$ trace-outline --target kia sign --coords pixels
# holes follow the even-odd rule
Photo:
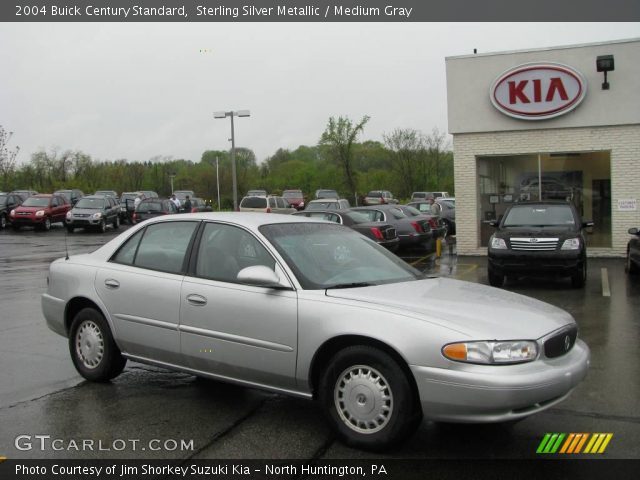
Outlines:
[[[568,66],[554,63],[531,63],[518,66],[505,72],[496,79],[490,88],[490,98],[493,104],[498,110],[507,115],[515,118],[527,120],[542,120],[556,117],[565,114],[577,107],[583,99],[586,93],[586,82],[582,74]]]

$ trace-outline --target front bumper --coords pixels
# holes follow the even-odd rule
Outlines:
[[[488,262],[491,269],[495,272],[501,274],[521,274],[534,273],[564,275],[569,275],[579,268],[584,260],[583,254],[579,251],[526,252],[522,251],[502,250],[498,251],[490,249],[488,257]]]
[[[9,218],[13,225],[25,225],[29,226],[38,225],[42,224],[47,217],[45,216],[35,217],[37,216],[14,216]]]
[[[460,369],[447,369],[410,365],[417,384],[424,417],[432,420],[465,423],[478,423],[501,422],[522,418],[546,409],[564,400],[586,375],[590,362],[590,352],[588,346],[578,339],[571,351],[564,356],[552,359],[541,358],[535,361],[523,364],[494,366],[461,364]]]
[[[94,226],[98,226],[104,217],[96,219],[89,217],[85,218],[75,218],[67,219],[65,223],[69,227],[81,227]]]

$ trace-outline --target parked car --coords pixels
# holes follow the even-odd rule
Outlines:
[[[411,201],[415,201],[426,200],[433,196],[434,199],[441,198],[445,198],[449,197],[448,192],[444,191],[437,191],[435,192],[413,192],[411,197]]]
[[[213,210],[211,206],[212,205],[207,205],[207,204],[203,199],[196,197],[194,197],[190,199],[191,201],[192,207],[190,212],[184,212],[186,213],[209,212]]]
[[[30,197],[30,196],[38,194],[38,192],[33,190],[14,190],[10,193],[19,195],[22,199],[22,200],[26,200],[26,198]]]
[[[135,191],[131,192],[123,192],[119,200],[120,206],[120,219],[121,223],[133,223],[133,215],[135,211],[136,202],[136,198],[140,198],[140,201],[147,198],[146,194],[141,191]],[[156,197],[149,197],[152,198],[158,198]]]
[[[20,195],[13,193],[4,193],[4,192],[0,194],[0,229],[6,228],[10,222],[10,212],[22,204],[24,200]]]
[[[154,191],[141,191],[145,198],[157,198],[160,196]]]
[[[395,228],[391,224],[387,224],[383,222],[371,222],[368,216],[359,212],[347,210],[329,210],[325,211],[317,210],[295,212],[295,215],[310,218],[326,220],[346,226],[362,234],[382,246],[394,252],[398,250],[400,242]]]
[[[368,216],[370,221],[382,222],[389,223],[395,227],[399,238],[401,247],[414,247],[425,248],[430,251],[434,249],[435,245],[432,234],[431,227],[425,219],[414,219],[407,217],[396,205],[378,205],[380,206],[356,207],[351,210],[363,213]]]
[[[364,199],[364,206],[370,205],[389,204],[399,204],[398,200],[394,199],[392,194],[388,191],[379,190],[375,190],[367,193]]]
[[[54,194],[59,195],[63,195],[72,206],[76,204],[78,200],[84,197],[84,193],[78,189],[65,189],[61,190],[54,191]]]
[[[339,439],[355,447],[380,450],[409,438],[423,419],[447,422],[502,422],[520,419],[555,406],[567,398],[588,372],[590,348],[578,337],[578,326],[570,313],[532,298],[478,284],[440,277],[427,277],[390,252],[344,226],[302,217],[228,212],[189,214],[157,218],[133,227],[94,252],[57,260],[50,265],[46,290],[40,301],[48,328],[68,339],[70,356],[78,373],[91,382],[107,382],[122,372],[128,359],[200,376],[318,401]],[[104,386],[103,393],[130,388],[126,384]]]
[[[177,190],[172,193],[176,196],[176,197],[182,204],[186,198],[187,195],[191,198],[196,196],[194,191],[188,190]]]
[[[134,223],[138,223],[151,218],[164,215],[177,214],[178,210],[174,202],[168,199],[156,198],[148,198],[141,201],[135,211],[132,218]]]
[[[104,196],[106,195],[111,196],[117,199],[118,197],[118,195],[116,191],[112,190],[99,190],[95,192],[94,195],[100,195]]]
[[[331,198],[338,199],[340,198],[339,195],[336,190],[324,189],[318,189],[315,193],[315,199],[327,199]]]
[[[502,286],[505,276],[513,276],[538,274],[570,277],[574,288],[584,287],[587,275],[586,239],[584,233],[585,228],[594,225],[591,221],[583,222],[572,203],[546,201],[548,202],[527,202],[514,204],[509,207],[500,221],[492,221],[491,225],[498,228],[489,240],[488,255],[488,273],[489,283],[493,286]]]
[[[120,225],[120,205],[115,197],[108,195],[94,195],[82,197],[76,204],[66,215],[66,226],[69,233],[73,233],[76,228],[93,228],[102,233],[106,232],[107,225],[112,225],[114,229],[118,229]]]
[[[15,230],[19,230],[23,226],[32,226],[36,228],[48,231],[53,223],[64,222],[67,212],[71,209],[71,205],[64,196],[60,195],[46,194],[37,194],[29,197],[18,207],[13,209],[10,213],[10,217],[12,226]]]
[[[407,203],[409,204],[406,205],[415,208],[424,214],[440,216],[442,212],[442,208],[441,204],[437,202],[431,203],[428,201],[418,200]]]
[[[562,200],[571,201],[574,197],[574,189],[553,177],[545,177],[539,178],[537,176],[525,178],[521,181],[520,188],[520,200]],[[540,192],[542,196],[538,199]]]
[[[306,205],[305,210],[338,210],[349,209],[350,207],[349,201],[345,199],[331,198],[323,198],[321,199],[316,199],[311,201]]]
[[[297,211],[296,209],[289,205],[287,201],[283,197],[277,196],[247,196],[242,198],[239,207],[239,212],[257,212],[268,213],[291,214]]]
[[[440,216],[442,220],[446,225],[448,234],[452,235],[456,235],[456,227],[455,204],[455,197],[442,197],[435,200],[440,205],[441,209]]]
[[[634,237],[629,240],[627,247],[627,252],[625,269],[627,273],[632,274],[636,274],[640,273],[640,228],[630,228],[627,232]]]
[[[444,238],[448,232],[446,224],[443,221],[440,216],[424,213],[415,208],[408,205],[396,205],[407,217],[416,220],[425,220],[431,230],[432,236],[433,239]]]
[[[250,190],[248,191],[246,196],[259,196],[266,197],[267,195],[267,191],[265,190],[260,189],[256,189],[254,190]]]
[[[284,190],[282,196],[286,199],[289,204],[298,210],[303,210],[305,206],[304,197],[303,192],[298,189],[291,189],[289,190]]]

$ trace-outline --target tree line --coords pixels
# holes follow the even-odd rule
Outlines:
[[[278,193],[285,189],[298,188],[311,198],[316,189],[326,188],[335,189],[352,203],[370,190],[382,189],[392,191],[396,198],[408,199],[413,191],[443,190],[453,192],[453,156],[445,135],[434,128],[429,134],[413,129],[397,129],[383,136],[382,141],[358,141],[369,119],[366,115],[357,123],[346,117],[331,117],[317,144],[312,146],[300,146],[294,150],[280,149],[260,163],[251,149],[236,147],[237,184],[240,197],[249,189],[263,188],[272,193]],[[198,196],[216,202],[216,170],[219,175],[221,205],[225,210],[232,207],[232,188],[230,151],[206,150],[198,162],[159,156],[144,162],[122,159],[111,161],[98,161],[85,152],[68,150],[41,150],[34,153],[28,162],[18,164],[16,159],[20,148],[10,146],[11,134],[0,125],[0,178],[2,190],[31,189],[46,193],[65,188],[78,188],[86,193],[104,189],[122,191],[154,190],[164,197],[171,194],[171,178],[175,190],[193,189]]]

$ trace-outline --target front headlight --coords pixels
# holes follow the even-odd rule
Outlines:
[[[67,220],[68,219],[71,219],[72,217],[72,212],[70,211],[68,211],[66,215]]]
[[[102,217],[102,213],[98,212],[94,214],[93,214],[92,218],[95,219],[100,219]]]
[[[45,215],[45,211],[43,210],[39,210],[41,211],[37,211],[35,214],[36,217],[40,217]]]
[[[15,216],[15,209],[12,209],[10,213],[10,216]]]
[[[580,247],[580,239],[578,238],[572,238],[565,240],[561,248],[561,250],[578,250]]]
[[[442,348],[442,352],[445,357],[451,360],[468,363],[481,364],[509,364],[533,361],[537,356],[538,350],[536,342],[524,340],[517,340],[513,341],[486,341],[455,343],[446,345]]]
[[[490,243],[490,247],[493,249],[507,249],[507,246],[503,238],[492,237]]]

